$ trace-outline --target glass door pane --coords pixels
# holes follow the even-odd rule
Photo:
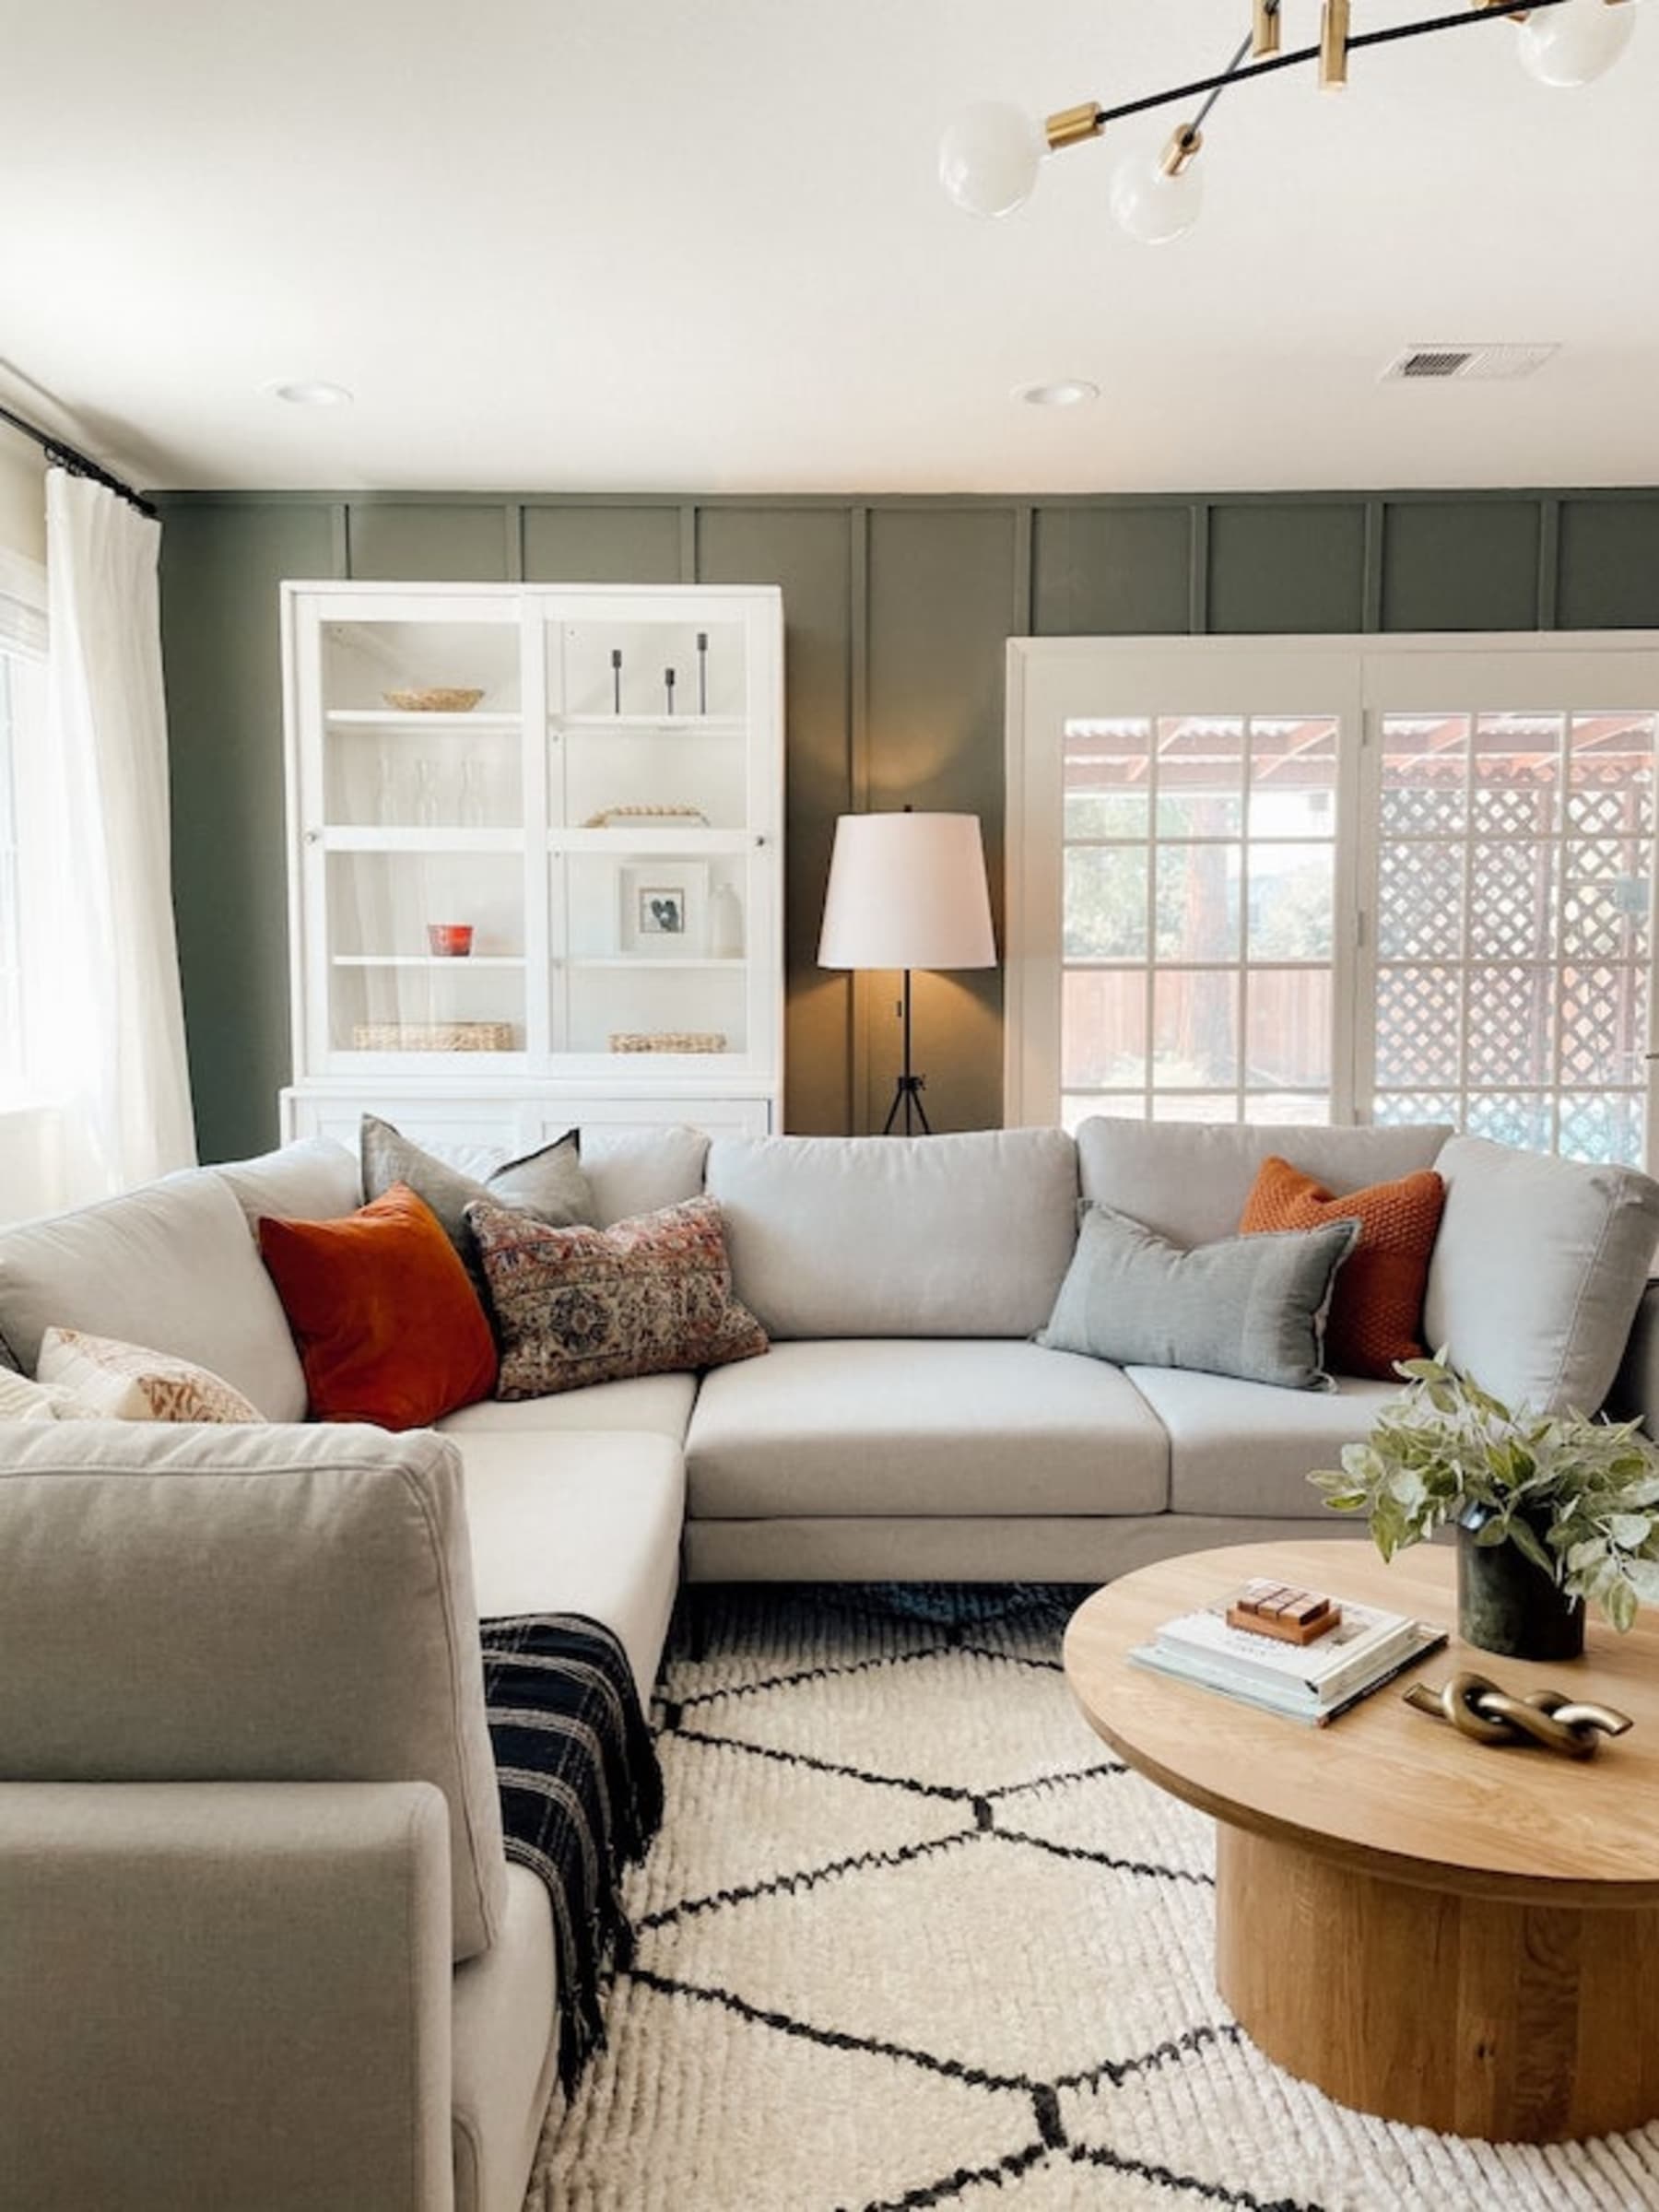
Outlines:
[[[1641,1162],[1646,1113],[1655,717],[1652,712],[1481,709],[1460,705],[1444,711],[1385,711],[1380,715],[1381,793],[1376,881],[1375,1118],[1385,1123],[1448,1119],[1502,1142],[1589,1159]]]
[[[1339,715],[1169,714],[1069,719],[1065,725],[1061,1040],[1063,1113],[1069,1125],[1095,1112],[1165,1120],[1326,1121],[1332,1103]]]

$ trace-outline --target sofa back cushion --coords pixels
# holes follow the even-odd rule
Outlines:
[[[253,1231],[260,1218],[324,1221],[352,1214],[364,1201],[358,1155],[331,1138],[314,1136],[243,1161],[218,1164],[214,1171],[234,1192]]]
[[[1583,1164],[1514,1150],[1482,1139],[1458,1136],[1446,1144],[1435,1163],[1446,1184],[1445,1207],[1428,1280],[1424,1329],[1430,1347],[1442,1347],[1485,1388],[1512,1406],[1596,1414],[1614,1383],[1659,1241],[1659,1182],[1625,1167]]]
[[[591,1124],[582,1130],[582,1160],[594,1198],[593,1224],[605,1230],[622,1220],[686,1203],[702,1195],[710,1139],[706,1132],[684,1125],[650,1126]]]
[[[244,1211],[229,1181],[210,1169],[174,1175],[98,1206],[0,1231],[0,1331],[32,1373],[45,1330],[56,1324],[172,1354],[204,1367],[243,1394],[270,1422],[298,1422],[306,1417],[306,1383],[280,1303],[260,1261]]]
[[[456,1448],[427,1431],[392,1438],[370,1428],[182,1428],[58,1421],[9,1430],[0,1476],[0,1778],[12,1781],[429,1781],[443,1793],[450,1813],[454,1957],[468,1958],[488,1947],[505,1900],[505,1865]]]
[[[736,1294],[771,1336],[779,1338],[1028,1336],[1046,1324],[1076,1244],[1076,1148],[1067,1134],[1054,1129],[1017,1129],[919,1138],[716,1138],[710,1149],[706,1187],[722,1208]]]
[[[1430,1168],[1452,1131],[1446,1124],[1382,1127],[1149,1124],[1096,1117],[1083,1123],[1077,1135],[1083,1196],[1130,1216],[1178,1244],[1195,1246],[1237,1234],[1260,1167],[1271,1156],[1285,1159],[1336,1196]]]

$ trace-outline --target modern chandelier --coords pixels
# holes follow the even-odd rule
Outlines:
[[[1516,32],[1522,65],[1538,81],[1551,87],[1580,87],[1601,76],[1621,55],[1632,34],[1636,0],[1468,0],[1465,9],[1367,31],[1352,30],[1349,0],[1322,0],[1318,42],[1288,51],[1281,46],[1283,0],[1252,0],[1252,29],[1226,66],[1216,74],[1110,106],[1088,100],[1038,119],[1007,103],[984,102],[969,109],[948,126],[939,147],[939,175],[947,195],[965,211],[988,219],[1008,214],[1029,199],[1046,155],[1102,136],[1110,126],[1143,113],[1197,103],[1157,154],[1126,153],[1113,171],[1110,194],[1111,212],[1128,235],[1147,245],[1174,241],[1191,229],[1202,206],[1204,125],[1222,94],[1238,85],[1300,65],[1316,65],[1320,88],[1336,89],[1347,83],[1349,56],[1367,49],[1507,18]]]

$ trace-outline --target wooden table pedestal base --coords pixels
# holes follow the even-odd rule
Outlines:
[[[1222,1823],[1218,1828],[1218,1985],[1249,2038],[1273,2061],[1348,2107],[1434,2130],[1496,2141],[1556,2142],[1633,2128],[1659,2115],[1659,1911],[1510,1903],[1382,1878],[1326,1855]]]

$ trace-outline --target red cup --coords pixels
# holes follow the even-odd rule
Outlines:
[[[471,954],[474,934],[474,924],[435,923],[428,924],[428,936],[431,953],[439,958],[464,958]]]

